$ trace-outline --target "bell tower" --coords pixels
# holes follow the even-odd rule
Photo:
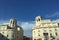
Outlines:
[[[35,19],[37,27],[39,25],[40,25],[42,18],[41,16],[37,16]]]
[[[17,20],[15,19],[10,19],[10,27],[16,27],[17,25]]]

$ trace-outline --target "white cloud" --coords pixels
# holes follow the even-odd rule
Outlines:
[[[55,19],[57,20],[53,20],[53,22],[58,22],[59,24],[59,19]]]
[[[31,22],[32,23],[28,22],[22,22],[21,25],[25,30],[31,29],[31,27],[35,24]]]
[[[5,24],[3,23],[8,23],[8,20],[0,20],[0,25]]]
[[[19,23],[22,25],[19,25],[23,28],[24,32],[24,35],[29,36],[27,35],[31,35],[32,31],[32,26],[36,25],[35,24],[35,22],[33,21],[29,21],[31,22],[23,22]]]
[[[59,17],[59,12],[54,12],[56,13],[52,13],[51,15],[47,15],[44,17],[48,18],[55,17]]]

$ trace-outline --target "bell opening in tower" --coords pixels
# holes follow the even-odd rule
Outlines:
[[[17,25],[17,20],[15,19],[10,19],[10,26],[12,27],[16,27]]]

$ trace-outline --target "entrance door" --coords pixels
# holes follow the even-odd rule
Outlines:
[[[42,40],[42,38],[38,38],[40,39],[36,39],[38,40]]]
[[[44,37],[44,40],[49,40],[48,37],[48,33],[43,33]]]

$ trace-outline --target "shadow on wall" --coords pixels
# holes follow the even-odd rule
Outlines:
[[[0,40],[9,40],[9,39],[0,33]]]

